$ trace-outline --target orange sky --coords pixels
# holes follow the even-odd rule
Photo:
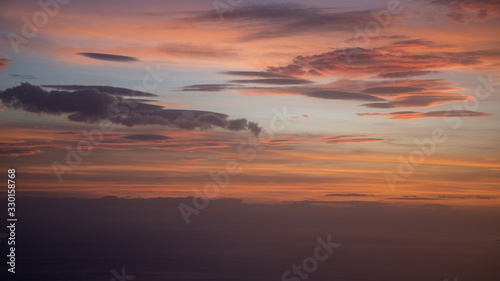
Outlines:
[[[3,168],[16,167],[25,195],[96,197],[111,195],[133,197],[176,197],[195,196],[194,190],[214,182],[214,173],[228,181],[217,197],[239,198],[252,202],[315,201],[378,201],[390,204],[419,204],[430,203],[458,206],[498,206],[500,197],[499,180],[500,167],[498,111],[500,100],[499,78],[500,55],[499,44],[500,4],[486,1],[467,0],[455,3],[444,1],[432,4],[424,1],[401,1],[398,11],[389,11],[386,1],[355,2],[343,1],[327,4],[322,1],[298,2],[240,3],[230,11],[217,11],[209,2],[193,1],[146,1],[137,8],[105,1],[60,4],[56,13],[31,36],[24,34],[23,16],[30,20],[42,8],[31,2],[2,1],[0,10],[5,11],[0,29],[6,34],[0,41],[0,127],[0,156]],[[133,101],[135,106],[118,113],[111,107],[117,103],[126,107]],[[237,165],[241,172],[227,176],[227,165]],[[381,24],[373,14],[389,14]],[[100,126],[107,124],[113,128],[106,133]]]

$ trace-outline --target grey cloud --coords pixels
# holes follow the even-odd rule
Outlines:
[[[154,141],[170,139],[171,138],[166,136],[154,134],[131,134],[121,137],[123,138],[131,140],[148,141]]]
[[[376,87],[372,88],[369,88],[362,91],[363,92],[371,94],[382,95],[389,95],[406,93],[410,93],[419,92],[423,90],[424,90],[424,88],[416,87]]]
[[[108,61],[121,62],[134,62],[138,61],[138,59],[134,57],[118,55],[101,53],[82,52],[80,53],[76,53],[79,55],[98,60]]]
[[[270,78],[268,79],[257,79],[237,80],[232,80],[228,82],[233,83],[246,83],[261,84],[282,85],[286,85],[305,84],[309,84],[313,82],[305,79],[295,78]]]

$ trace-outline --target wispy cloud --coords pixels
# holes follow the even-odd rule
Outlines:
[[[387,141],[387,139],[375,138],[370,137],[366,135],[340,135],[336,136],[330,136],[322,137],[319,139],[325,142],[325,144],[331,144],[333,145],[345,143],[354,143],[375,142],[380,142]]]
[[[0,93],[0,101],[7,107],[24,110],[28,112],[58,115],[67,114],[67,118],[72,121],[91,123],[96,123],[102,120],[108,120],[115,123],[127,126],[148,125],[159,125],[183,129],[208,129],[217,127],[234,131],[249,130],[258,135],[262,129],[256,123],[243,119],[229,119],[226,114],[204,111],[169,109],[163,109],[163,107],[124,99],[92,88],[88,89],[79,89],[72,92],[66,91],[54,91],[48,92],[39,87],[24,83],[19,86],[8,89]],[[124,107],[128,109],[127,115],[119,109]]]
[[[98,60],[108,61],[119,62],[134,62],[138,61],[138,59],[134,57],[119,55],[112,54],[98,53],[86,52],[81,52],[76,54],[93,59]]]

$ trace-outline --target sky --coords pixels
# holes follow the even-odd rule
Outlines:
[[[138,198],[195,196],[195,190],[222,179],[217,198],[237,198],[249,202],[326,201],[357,200],[404,204],[437,202],[458,207],[477,206],[498,206],[500,161],[498,112],[500,97],[498,85],[500,7],[497,1],[474,0],[452,1],[207,1],[62,1],[2,1],[0,54],[1,124],[0,157],[4,168],[16,166],[29,196],[72,196],[90,198],[109,196]],[[234,174],[227,174],[227,166],[238,166]]]
[[[5,180],[15,178],[15,197],[8,184],[0,195],[2,209],[16,198],[16,229],[0,227],[0,280],[175,280],[390,281],[394,280],[437,281],[499,280],[500,240],[500,149],[500,2],[495,0],[376,0],[348,1],[154,0],[136,1],[0,0],[0,177]],[[11,253],[12,232],[16,238],[16,276],[6,271],[5,253]],[[11,223],[3,210],[0,221]]]

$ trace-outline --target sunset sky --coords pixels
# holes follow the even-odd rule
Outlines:
[[[0,161],[3,169],[16,168],[23,195],[96,198],[107,196],[138,198],[195,196],[194,188],[201,189],[229,165],[237,165],[241,173],[230,175],[226,188],[221,188],[217,198],[237,198],[250,203],[370,201],[392,204],[466,207],[499,205],[500,188],[500,87],[500,3],[494,0],[270,1],[185,0],[181,1],[61,1],[44,9],[35,1],[0,1],[0,91]],[[67,162],[80,146],[81,163],[69,167]],[[101,139],[88,148],[89,132]],[[112,128],[106,132],[101,129],[103,124]],[[126,110],[116,112],[116,105]]]

